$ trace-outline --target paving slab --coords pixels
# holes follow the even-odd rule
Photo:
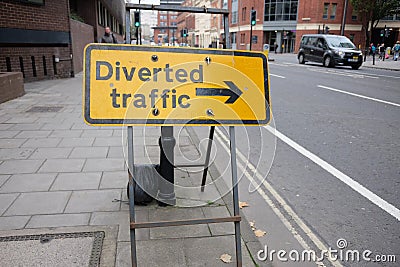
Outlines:
[[[85,159],[47,159],[39,170],[39,172],[43,172],[41,173],[48,172],[80,172],[85,162]]]
[[[67,191],[61,192],[44,192],[24,193],[20,194],[18,198],[14,202],[5,213],[4,215],[8,216],[15,215],[30,215],[47,214],[62,213],[66,205],[71,193]]]
[[[98,211],[118,211],[120,208],[120,203],[114,199],[121,199],[121,190],[87,190],[85,191],[74,191],[72,194],[67,206],[65,210],[66,213],[93,212]]]
[[[32,173],[27,174],[16,174],[11,176],[6,183],[3,184],[0,189],[0,193],[28,192],[43,191],[48,191],[56,176],[56,173],[48,173],[44,174]]]
[[[48,137],[51,133],[51,131],[49,130],[23,130],[25,131],[21,131],[15,138],[43,138]]]
[[[109,158],[105,159],[87,159],[83,171],[87,172],[96,171],[121,171],[126,169],[125,164],[125,160],[121,158],[122,159],[118,159]]]
[[[38,148],[33,152],[29,158],[32,159],[61,159],[68,158],[72,150],[72,148],[62,148],[55,147],[51,148]]]
[[[100,189],[115,188],[126,188],[128,183],[128,172],[126,171],[115,171],[111,172],[103,172],[103,174],[100,185]]]
[[[0,175],[0,187],[12,176],[10,175]]]
[[[91,214],[89,213],[78,213],[76,214],[65,214],[43,215],[33,215],[26,226],[26,228],[33,228],[54,227],[71,226],[88,225]]]
[[[125,158],[123,147],[110,147],[107,155],[107,158]]]
[[[0,134],[0,138],[14,138],[18,133],[19,135],[20,131],[14,130],[4,130],[4,126],[3,127],[3,129],[1,129]],[[12,127],[10,126],[9,126],[7,127]],[[4,125],[4,124],[1,124],[3,125]]]
[[[19,147],[27,141],[27,139],[17,139],[3,138],[1,139],[0,140],[0,147],[3,148],[17,148]]]
[[[46,129],[55,130],[68,130],[72,128],[73,123],[69,123],[67,122],[59,123],[61,122],[56,123],[52,122],[54,123],[45,123],[41,129],[42,130],[48,130]]]
[[[11,124],[9,125],[14,125],[8,130],[19,130],[17,131],[24,130],[38,130],[42,128],[44,124],[45,123],[35,122],[37,123],[23,124]]]
[[[92,146],[93,142],[94,142],[94,138],[89,138],[77,137],[72,138],[66,137],[67,138],[62,138],[62,140],[59,144],[58,146],[61,147],[88,147]]]
[[[109,129],[98,129],[96,130],[83,130],[82,136],[80,137],[111,137],[113,135],[113,131],[115,130]]]
[[[0,230],[7,230],[22,229],[27,223],[30,218],[30,216],[14,216],[6,217],[2,216],[1,218],[0,216]]]
[[[30,138],[32,139],[28,139],[21,147],[31,147],[36,148],[53,147],[57,147],[57,145],[61,142],[61,138]],[[21,140],[23,140],[22,138]]]
[[[90,225],[119,225],[118,237],[118,241],[130,241],[130,233],[129,214],[124,211],[119,211],[117,212],[95,212],[93,213],[90,221]],[[136,229],[136,240],[149,240],[149,229]],[[136,221],[148,221],[147,215],[147,211],[142,210],[138,210],[136,213]]]
[[[176,238],[189,237],[198,237],[211,236],[209,229],[207,225],[201,224],[203,225],[191,225],[168,227],[158,228],[154,228],[150,229],[150,238],[153,239]],[[205,218],[201,208],[182,208],[166,207],[164,208],[157,208],[149,211],[149,221],[181,220],[186,219]]]
[[[26,159],[24,160],[7,160],[0,164],[0,174],[11,174],[30,173],[35,173],[40,167],[43,164],[44,160],[34,160]]]
[[[33,148],[0,148],[0,160],[19,159],[26,159],[32,154],[35,149]]]
[[[51,137],[69,137],[67,138],[81,137],[83,131],[81,130],[55,130],[48,136]]]
[[[69,157],[70,158],[105,158],[107,155],[109,148],[107,147],[75,147]]]
[[[55,180],[51,187],[51,191],[64,190],[77,190],[94,189],[98,189],[102,173],[100,172],[96,172],[88,173],[90,172],[82,173],[78,172],[76,173],[60,173]]]
[[[2,215],[8,208],[18,196],[18,194],[0,194],[0,215]]]
[[[186,264],[184,250],[184,244],[182,239],[177,239],[173,240],[169,239],[162,240],[157,240],[157,242],[151,241],[137,241],[137,252],[138,266],[166,266],[182,267],[187,266]],[[116,267],[126,267],[131,266],[130,247],[130,242],[119,242],[117,250],[117,256]]]
[[[93,146],[108,146],[121,147],[123,143],[123,141],[121,137],[96,137],[94,142]]]

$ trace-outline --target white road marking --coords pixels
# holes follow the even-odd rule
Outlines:
[[[399,221],[400,221],[400,210],[363,186],[354,180],[325,161],[306,149],[295,142],[277,130],[268,125],[263,127],[273,134],[278,138],[290,146],[301,154],[309,159],[341,181],[363,196]]]
[[[364,78],[379,79],[379,77],[376,77],[362,74],[356,73],[342,72],[331,70],[316,68],[306,68],[310,71],[322,73],[343,76],[355,78],[359,78],[363,79]]]
[[[239,168],[243,170],[246,177],[256,189],[259,194],[283,223],[288,230],[306,251],[312,249],[296,230],[291,223],[283,214],[277,206],[261,188],[253,178],[254,175],[265,187],[293,220],[304,232],[310,240],[314,243],[316,247],[322,251],[328,249],[311,230],[300,218],[286,202],[265,179],[257,170],[253,164],[249,162],[243,154],[236,148],[237,156],[242,161],[237,162]],[[229,141],[223,132],[217,128],[215,128],[216,133],[215,137],[219,142],[229,155],[230,151],[228,147]],[[344,267],[338,261],[334,261],[327,257],[330,262],[336,267]],[[322,262],[318,262],[314,259],[315,263],[319,266],[324,266]],[[250,174],[247,169],[250,169],[253,175]],[[245,167],[241,162],[246,163]]]
[[[379,99],[374,98],[361,95],[337,89],[321,85],[317,85],[317,87],[329,90],[346,94],[362,98],[378,102],[395,106],[400,107],[400,104]]]
[[[286,77],[274,74],[271,74],[270,72],[270,76],[281,78],[284,78],[282,79],[286,78]]]

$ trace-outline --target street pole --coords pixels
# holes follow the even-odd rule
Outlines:
[[[251,23],[250,34],[250,42],[249,49],[251,52],[252,48],[252,29],[253,27]]]
[[[344,6],[343,15],[341,26],[341,35],[344,36],[345,30],[346,19],[348,4],[348,0],[345,0]]]

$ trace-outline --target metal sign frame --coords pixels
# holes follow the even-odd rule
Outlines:
[[[188,225],[216,223],[233,222],[235,227],[236,266],[242,267],[242,257],[241,242],[240,225],[241,217],[239,213],[238,181],[237,176],[236,150],[235,133],[234,126],[229,126],[231,163],[233,194],[233,216],[222,218],[210,218],[196,219],[139,223],[135,222],[135,214],[134,191],[135,182],[133,170],[134,170],[134,156],[133,133],[133,126],[127,126],[128,150],[129,184],[128,182],[129,198],[130,226],[131,254],[132,266],[137,267],[136,240],[136,236],[135,229],[142,228],[162,227]],[[133,4],[128,3],[126,6],[125,24],[126,22],[126,43],[129,44],[131,39],[130,28],[130,10],[133,9],[186,12],[197,13],[219,14],[223,15],[225,37],[224,48],[231,48],[229,33],[229,10],[223,9],[176,6],[160,6]],[[211,126],[206,160],[205,164],[200,166],[205,166],[203,177],[201,191],[204,191],[205,180],[207,173],[207,168],[209,161],[209,154],[211,150],[211,144],[213,139],[215,126]],[[173,126],[161,126],[161,144],[165,140],[173,138]],[[173,146],[171,151],[165,153],[173,153]],[[169,163],[173,166],[174,162]],[[172,183],[173,181],[173,173],[172,175]]]

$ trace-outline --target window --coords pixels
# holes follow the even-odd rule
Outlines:
[[[350,34],[349,39],[354,43],[355,34]]]
[[[32,4],[39,5],[44,5],[44,0],[19,0],[19,2]]]
[[[238,23],[237,22],[237,19],[238,11],[232,11],[232,19],[231,23],[234,24]]]
[[[358,15],[356,11],[353,9],[352,12],[351,16],[352,20],[352,21],[356,21],[358,19]]]
[[[238,0],[232,0],[232,8],[231,15],[232,13],[231,22],[232,24],[236,24],[238,21]]]
[[[245,43],[245,33],[241,33],[240,39],[240,43],[243,44]]]
[[[164,27],[167,26],[166,23],[167,22],[160,22],[160,27]]]
[[[167,16],[163,15],[161,17],[160,15],[160,20],[167,20]]]
[[[173,15],[175,16],[171,16],[171,20],[176,20],[177,18],[177,16]]]
[[[298,0],[265,0],[265,6],[264,21],[295,21],[297,20],[297,16]]]
[[[332,5],[330,19],[335,19],[336,17],[336,15],[337,3],[333,3]]]
[[[236,43],[236,35],[237,33],[236,32],[232,32],[231,35],[231,43],[234,44]]]
[[[171,21],[170,26],[177,26],[177,22],[172,22]]]
[[[248,8],[244,7],[242,9],[242,21],[246,21],[246,17],[247,9]]]
[[[328,19],[328,15],[329,3],[324,3],[323,15],[323,19]]]

